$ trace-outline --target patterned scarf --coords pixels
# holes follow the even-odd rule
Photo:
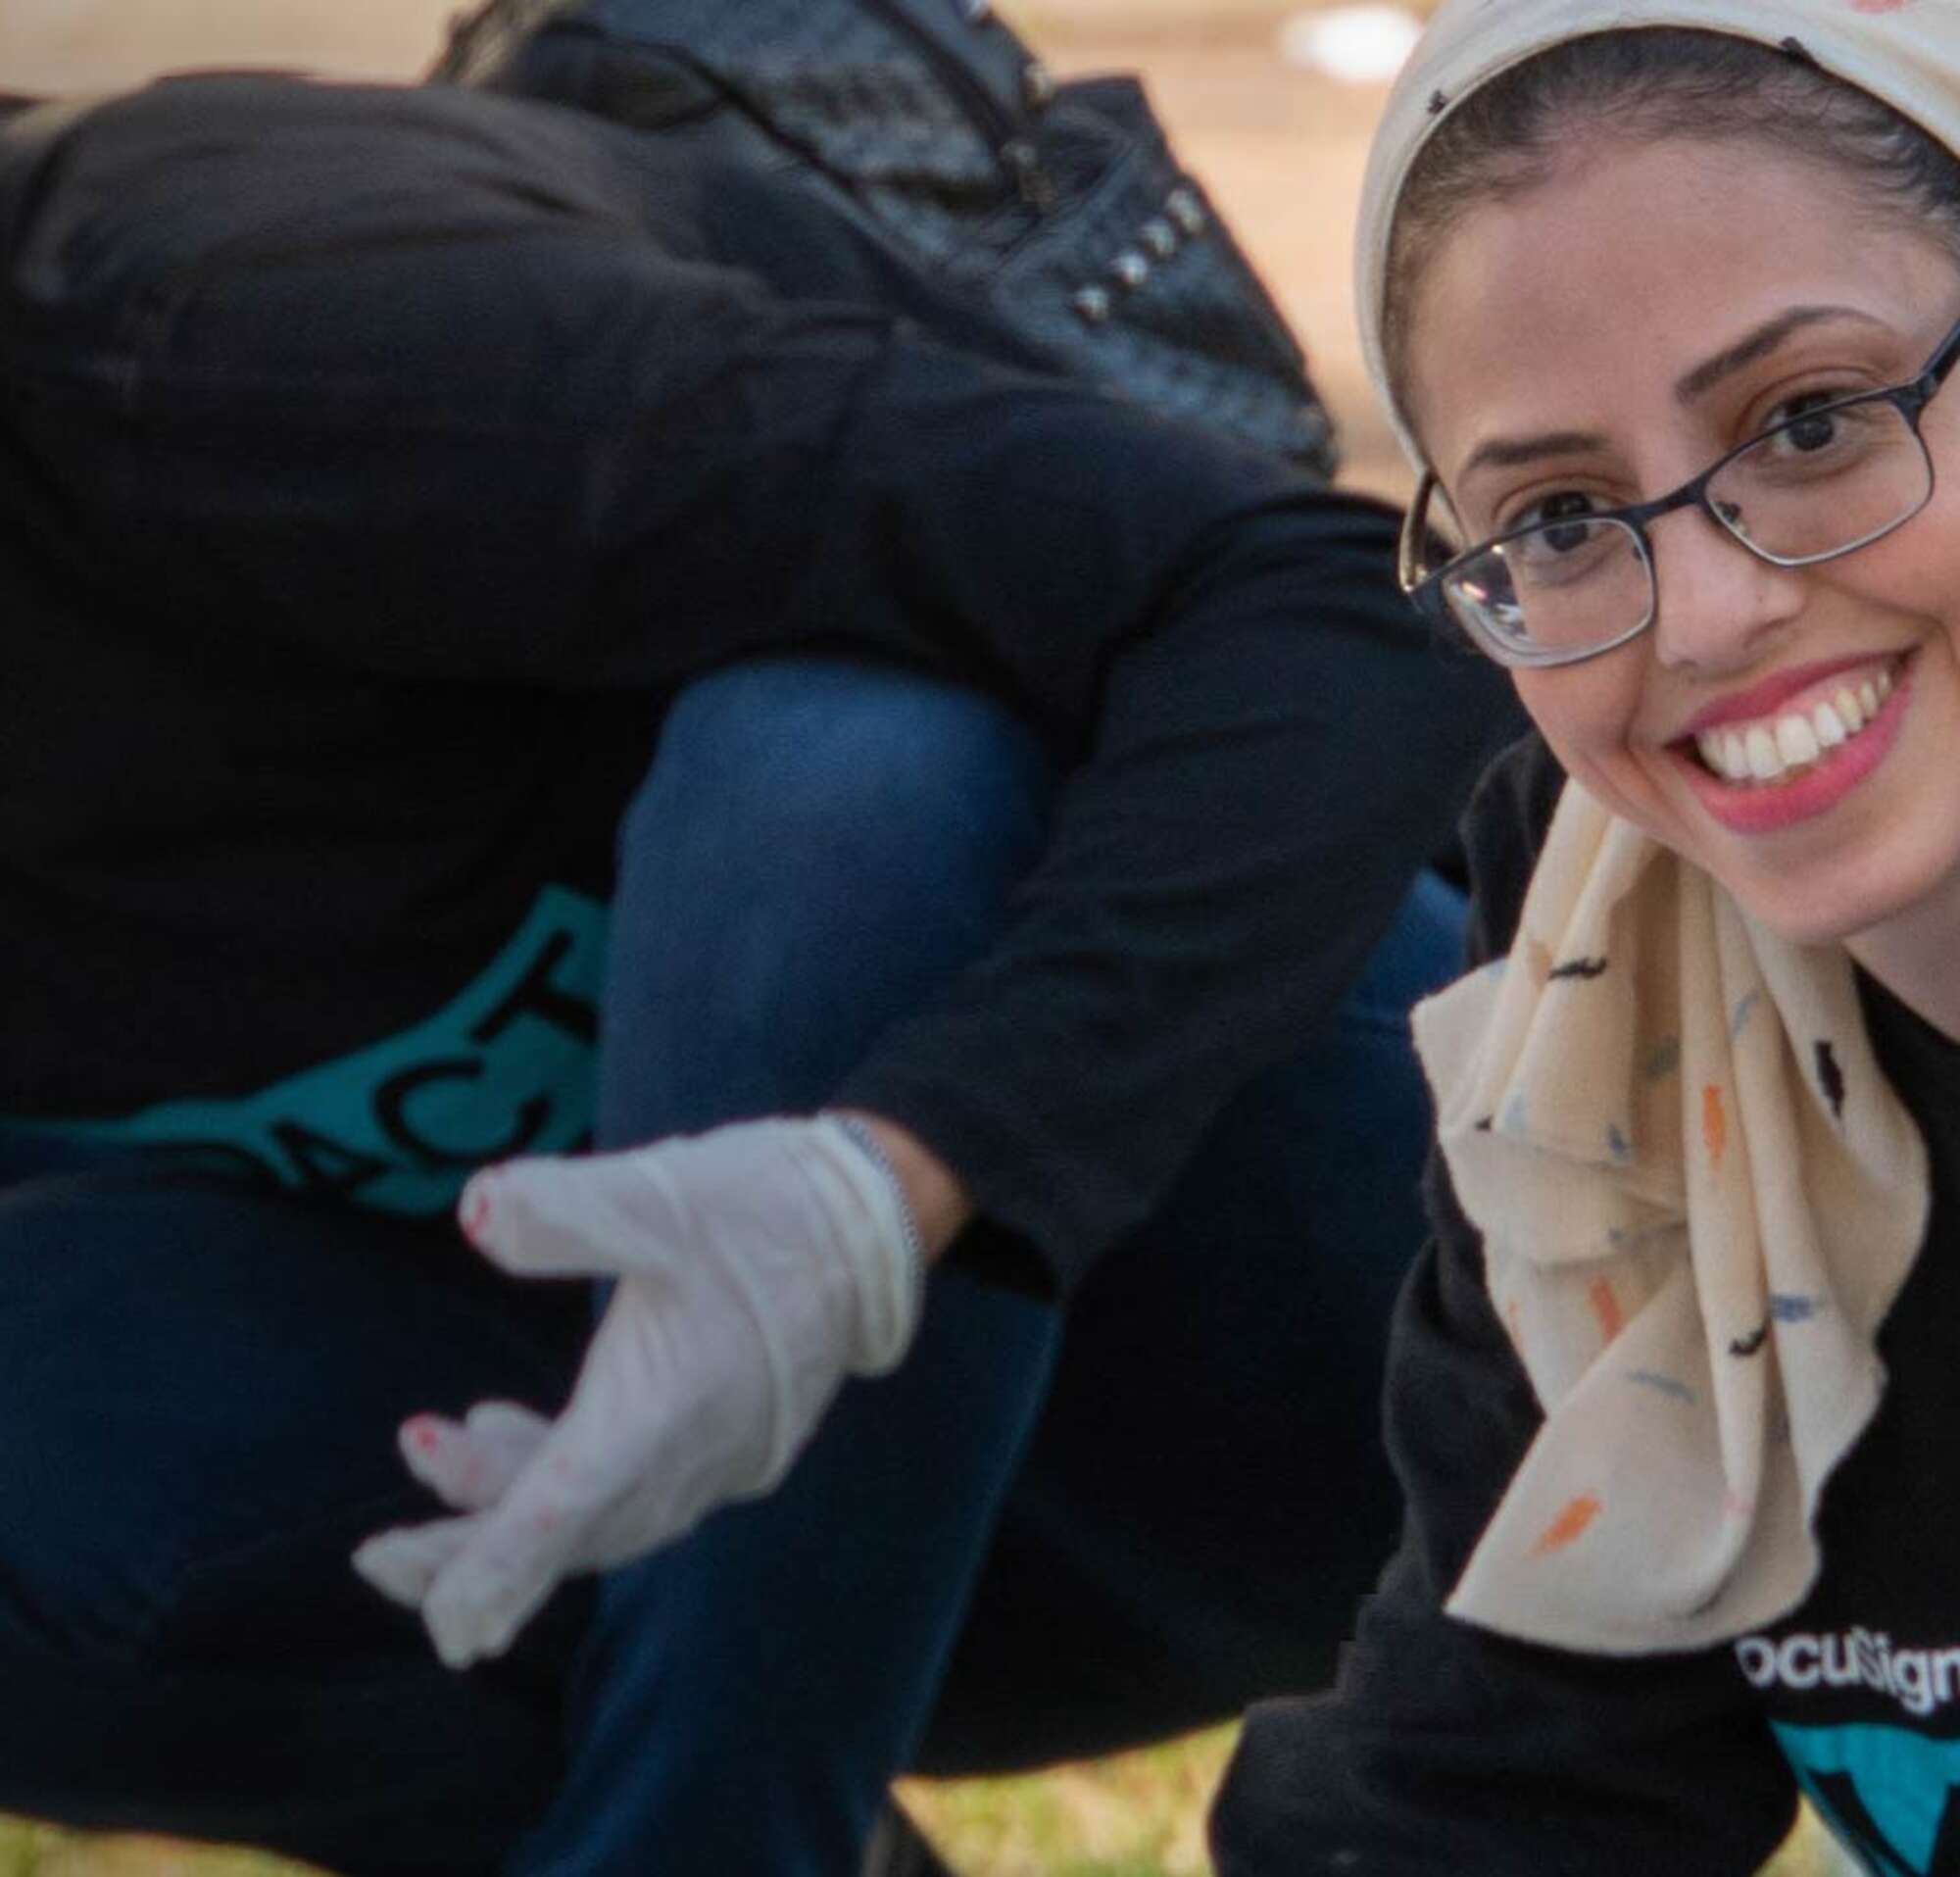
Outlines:
[[[1820,1565],[1812,1527],[1825,1482],[1875,1412],[1885,1379],[1874,1335],[1918,1254],[1930,1204],[1925,1146],[1873,1058],[1847,955],[1787,943],[1748,917],[1705,875],[1568,785],[1536,870],[1512,955],[1417,1008],[1417,1044],[1438,1098],[1440,1140],[1463,1209],[1485,1237],[1491,1293],[1548,1417],[1451,1597],[1451,1612],[1519,1638],[1616,1655],[1690,1648],[1761,1627],[1801,1601]]]

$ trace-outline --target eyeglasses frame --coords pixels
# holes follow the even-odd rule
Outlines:
[[[1658,584],[1647,524],[1682,508],[1698,507],[1728,535],[1763,563],[1782,568],[1801,568],[1828,563],[1885,538],[1914,519],[1932,500],[1937,474],[1920,427],[1925,410],[1960,362],[1960,320],[1956,321],[1915,376],[1903,382],[1832,400],[1744,440],[1679,488],[1652,500],[1571,519],[1622,524],[1632,534],[1648,577],[1650,605],[1641,623],[1601,645],[1573,652],[1523,653],[1495,641],[1491,634],[1451,609],[1442,584],[1466,565],[1554,523],[1541,521],[1505,531],[1454,555],[1441,567],[1425,572],[1421,562],[1430,505],[1441,483],[1434,469],[1425,469],[1403,522],[1397,550],[1397,578],[1403,592],[1432,623],[1465,629],[1497,663],[1513,668],[1544,668],[1579,664],[1615,650],[1647,631],[1658,617]],[[1707,494],[1710,484],[1733,461],[1794,426],[1848,408],[1878,402],[1891,403],[1905,420],[1928,462],[1926,497],[1906,514],[1858,540],[1818,555],[1781,557],[1750,541],[1726,519]]]

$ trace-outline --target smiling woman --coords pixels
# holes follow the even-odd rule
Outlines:
[[[1744,1877],[1785,1832],[1799,1790],[1872,1872],[1960,1874],[1960,1527],[1949,1513],[1960,1216],[1960,397],[1944,387],[1960,350],[1960,9],[1818,0],[1446,0],[1391,104],[1373,158],[1360,241],[1361,317],[1379,382],[1424,483],[1403,541],[1403,584],[1510,670],[1540,734],[1494,772],[1470,819],[1482,969],[1416,1014],[1440,1112],[1435,1249],[1402,1301],[1390,1435],[1413,1508],[1404,1549],[1365,1618],[1337,1702],[1260,1710],[1250,1723],[1217,1817],[1225,1877],[1309,1873]]]
[[[1479,207],[1437,256],[1415,298],[1405,405],[1469,529],[1500,541],[1468,561],[1486,599],[1444,576],[1451,611],[1509,638],[1521,695],[1564,766],[1595,798],[1713,873],[1743,908],[1807,943],[1864,933],[1944,892],[1960,932],[1960,793],[1942,784],[1960,716],[1951,594],[1960,591],[1960,474],[1938,483],[1934,465],[1960,459],[1960,406],[1931,398],[1960,297],[1960,272],[1935,233],[1904,234],[1838,172],[1756,145],[1679,137],[1618,148],[1610,138],[1524,196]],[[1899,991],[1925,1009],[1954,996],[1942,942]],[[1643,630],[1642,647],[1603,656]]]

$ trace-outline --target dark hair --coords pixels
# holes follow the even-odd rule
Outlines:
[[[1578,130],[1652,142],[1675,136],[1766,144],[1837,171],[1880,210],[1896,215],[1901,226],[1936,233],[1960,257],[1960,157],[1881,100],[1823,72],[1799,51],[1696,29],[1648,27],[1605,31],[1563,42],[1511,67],[1472,94],[1440,124],[1411,167],[1396,208],[1384,291],[1383,341],[1390,380],[1399,396],[1404,387],[1415,293],[1427,259],[1454,222],[1478,203],[1519,196],[1547,180],[1560,148]]]

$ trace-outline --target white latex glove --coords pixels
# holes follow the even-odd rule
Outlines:
[[[519,1160],[475,1176],[458,1207],[467,1236],[512,1274],[618,1278],[565,1411],[554,1423],[512,1404],[482,1404],[461,1423],[426,1414],[404,1424],[401,1446],[410,1468],[462,1515],[377,1535],[355,1552],[354,1566],[388,1597],[420,1612],[443,1660],[454,1668],[502,1653],[564,1576],[623,1564],[682,1535],[721,1502],[765,1493],[783,1476],[846,1375],[882,1373],[900,1360],[916,1329],[923,1288],[917,1238],[892,1172],[835,1118],[748,1122],[603,1158]]]

